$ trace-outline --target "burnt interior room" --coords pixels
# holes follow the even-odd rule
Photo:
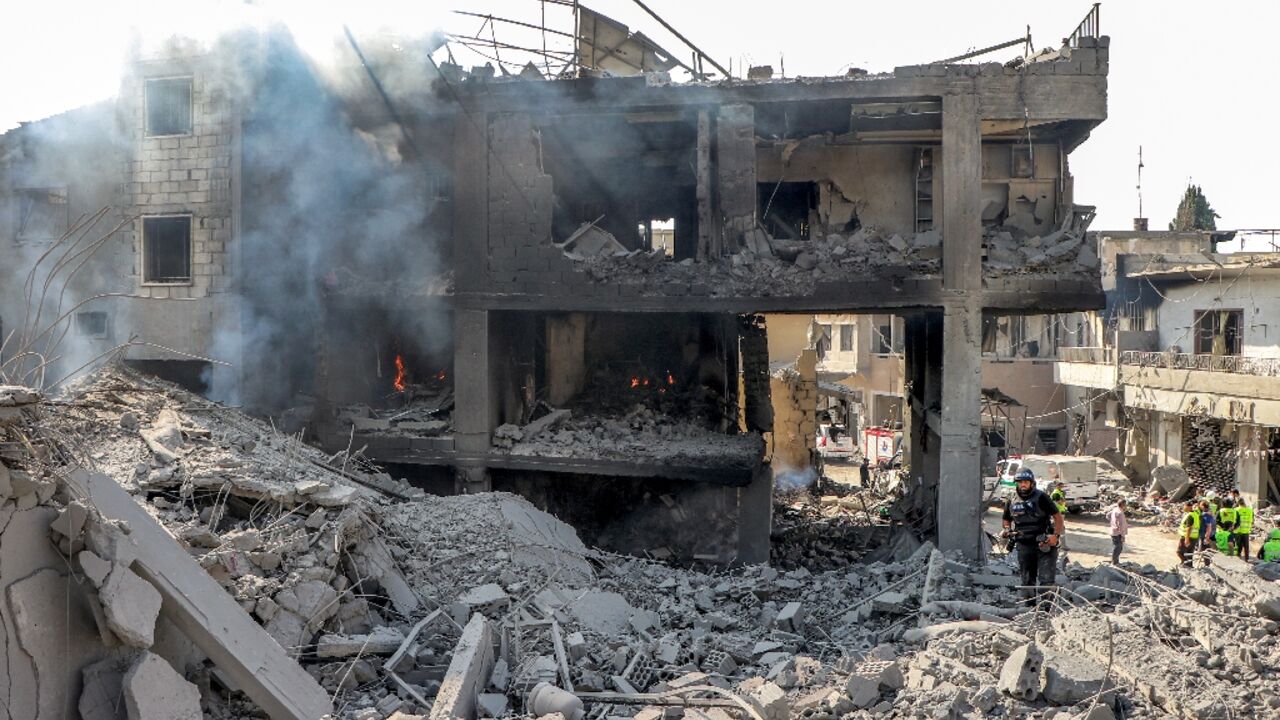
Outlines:
[[[329,298],[326,303],[317,380],[318,395],[331,406],[366,405],[375,410],[403,412],[421,405],[440,406],[440,419],[448,419],[447,405],[452,399],[453,366],[452,314],[442,299],[425,300],[409,306],[403,304],[390,308],[373,299]]]
[[[734,315],[678,313],[620,314],[610,313],[502,313],[501,322],[504,332],[495,334],[494,341],[501,345],[491,355],[505,359],[496,369],[500,423],[524,424],[547,412],[549,408],[568,408],[578,415],[620,417],[639,405],[665,415],[687,418],[705,428],[730,434],[738,430],[738,318]]]
[[[653,224],[674,222],[674,259],[679,260],[696,255],[697,235],[696,181],[694,168],[698,133],[696,114],[680,111],[624,114],[568,115],[545,118],[540,125],[543,170],[553,179],[555,195],[552,232],[555,242],[565,242],[583,223],[591,222],[610,233],[626,250],[655,249]]]

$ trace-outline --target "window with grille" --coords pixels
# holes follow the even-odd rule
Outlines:
[[[192,78],[147,79],[145,88],[146,136],[186,135],[192,133]]]
[[[1238,309],[1228,310],[1208,310],[1198,311],[1195,315],[1195,353],[1200,354],[1225,355],[1237,355],[1241,354],[1243,320],[1243,311]]]
[[[192,274],[191,251],[191,216],[156,216],[143,218],[143,279],[144,283],[169,284],[190,282]]]

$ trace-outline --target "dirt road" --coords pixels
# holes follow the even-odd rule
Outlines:
[[[1112,544],[1107,519],[1101,515],[1066,515],[1066,536],[1069,559],[1086,567],[1092,567],[1104,562],[1109,562]],[[1177,565],[1177,558],[1174,552],[1176,541],[1175,535],[1165,532],[1156,526],[1130,524],[1130,529],[1121,558],[1121,562],[1149,563],[1160,569],[1170,569]],[[992,507],[985,515],[984,521],[987,531],[998,534],[1001,528],[1001,509]]]

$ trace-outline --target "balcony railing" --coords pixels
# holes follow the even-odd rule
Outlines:
[[[1058,360],[1065,362],[1105,364],[1115,364],[1115,352],[1114,348],[1098,347],[1058,347],[1057,352]]]
[[[1072,48],[1080,47],[1080,39],[1084,37],[1097,38],[1100,33],[1100,3],[1094,3],[1091,9],[1072,34],[1064,40],[1064,44]]]
[[[1280,358],[1162,352],[1123,351],[1120,358],[1121,364],[1174,369],[1207,371],[1270,377],[1280,377]]]

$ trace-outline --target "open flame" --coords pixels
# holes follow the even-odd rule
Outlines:
[[[398,354],[395,357],[394,362],[396,369],[396,375],[393,382],[394,389],[398,392],[404,392],[407,386],[406,379],[407,375],[404,360],[402,355]]]

